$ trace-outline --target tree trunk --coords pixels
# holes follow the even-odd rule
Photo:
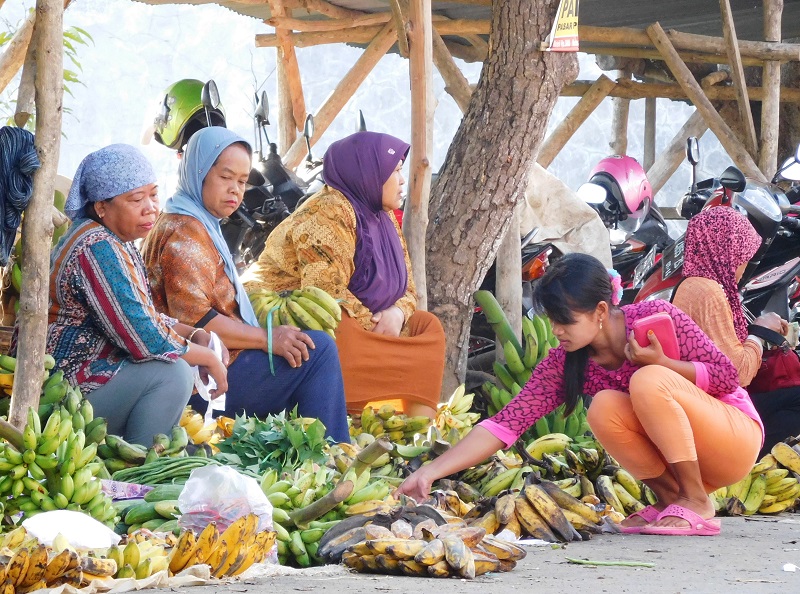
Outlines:
[[[549,34],[558,4],[557,0],[507,0],[492,2],[491,47],[469,107],[449,149],[442,172],[432,190],[427,235],[427,269],[429,308],[442,321],[447,337],[446,368],[442,394],[450,394],[465,377],[468,339],[474,292],[494,258],[504,234],[508,231],[515,205],[523,199],[527,171],[534,160],[545,133],[548,119],[563,86],[573,81],[578,73],[576,54],[548,53],[539,51],[540,43]]]

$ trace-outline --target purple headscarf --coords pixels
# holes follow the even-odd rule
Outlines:
[[[323,159],[323,178],[327,185],[343,193],[354,208],[357,224],[357,237],[354,261],[355,270],[347,288],[372,312],[377,313],[393,305],[406,292],[408,280],[403,248],[394,224],[382,207],[383,187],[400,161],[406,158],[410,145],[390,135],[366,131],[356,133],[330,145]]]

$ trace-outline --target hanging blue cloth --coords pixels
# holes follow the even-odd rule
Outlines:
[[[5,126],[0,129],[0,220],[2,224],[0,231],[0,266],[6,265],[15,240],[16,232],[20,225],[22,213],[30,201],[33,190],[33,174],[41,165],[34,144],[34,135],[28,131],[17,127]]]

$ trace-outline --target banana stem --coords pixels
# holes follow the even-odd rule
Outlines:
[[[297,509],[290,513],[290,517],[297,527],[299,528],[322,516],[334,508],[340,503],[347,499],[352,494],[354,487],[354,483],[349,480],[338,483],[329,493],[305,507]]]
[[[370,444],[358,453],[348,469],[353,469],[357,477],[370,467],[372,463],[376,461],[381,456],[386,453],[390,452],[395,448],[387,438],[379,438]],[[347,474],[346,471],[343,476]]]
[[[513,446],[522,459],[524,465],[529,465],[538,467],[546,470],[551,473],[553,472],[552,466],[547,462],[542,460],[542,461],[536,459],[528,453],[522,440],[518,440]]]
[[[25,449],[24,446],[22,432],[13,425],[4,420],[0,419],[0,438],[4,439],[17,450],[21,452]]]
[[[650,568],[655,567],[655,563],[628,561],[594,561],[585,559],[565,558],[568,562],[576,564],[598,566],[614,566],[637,567],[648,567]]]

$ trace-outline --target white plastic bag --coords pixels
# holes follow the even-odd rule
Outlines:
[[[212,411],[219,410],[225,410],[226,406],[226,394],[222,394],[211,400],[210,391],[216,389],[216,383],[213,377],[208,376],[208,384],[204,384],[200,376],[199,367],[193,367],[195,388],[199,395],[209,403],[204,417],[206,424],[210,423],[213,419]],[[222,360],[222,342],[214,332],[210,332],[210,340],[208,346],[214,352],[218,359]]]
[[[254,513],[259,517],[258,531],[272,530],[272,506],[255,479],[243,475],[228,466],[210,465],[193,470],[178,499],[181,513],[179,524],[183,529],[192,529],[199,532],[211,521],[215,521],[220,532],[242,515]]]
[[[66,538],[70,545],[78,549],[102,549],[120,543],[120,536],[106,526],[85,513],[66,510],[56,510],[37,514],[25,520],[22,525],[29,533],[33,535],[43,544],[51,546],[55,537],[60,533]]]

